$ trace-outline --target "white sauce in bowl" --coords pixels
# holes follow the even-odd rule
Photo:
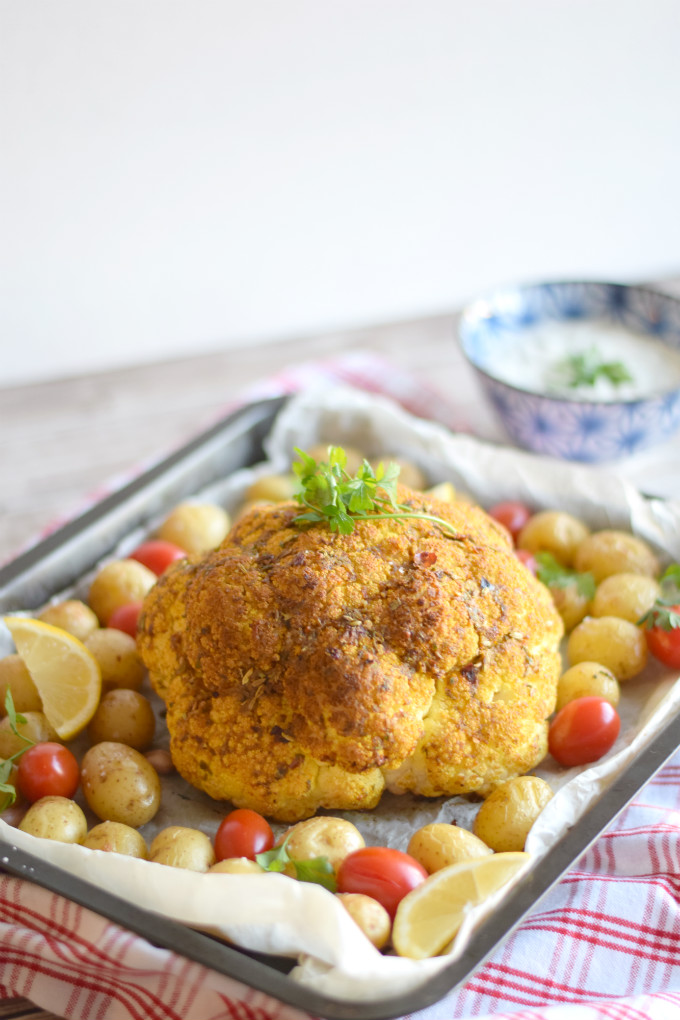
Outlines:
[[[680,351],[673,349],[654,337],[635,333],[606,321],[588,320],[566,321],[557,320],[545,322],[517,333],[508,333],[496,350],[502,353],[502,359],[479,365],[488,375],[525,391],[581,401],[604,402],[629,401],[662,395],[680,387]],[[580,364],[590,368],[604,366],[591,374],[592,384],[569,385],[574,381],[574,359],[582,359]],[[625,381],[614,382],[619,375],[629,376]]]

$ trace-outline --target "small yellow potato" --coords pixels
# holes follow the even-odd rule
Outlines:
[[[148,749],[153,742],[156,721],[150,700],[137,691],[126,689],[116,689],[108,692],[103,696],[87,728],[88,737],[93,744],[105,741],[113,741],[122,743],[141,751]]]
[[[388,943],[391,932],[391,920],[388,911],[377,901],[363,893],[336,893],[337,898],[369,940],[376,948],[381,949]]]
[[[103,626],[107,625],[110,618],[114,611],[124,605],[142,600],[157,580],[156,575],[144,565],[133,559],[123,559],[110,562],[100,569],[93,580],[88,593],[88,602]]]
[[[236,858],[226,858],[210,866],[209,873],[243,874],[263,874],[264,870],[256,861],[243,857]]]
[[[154,862],[177,868],[200,872],[206,872],[215,862],[215,855],[211,840],[206,834],[198,829],[175,825],[165,828],[156,835],[149,848],[149,859]]]
[[[575,567],[580,572],[590,572],[598,584],[607,577],[613,574],[630,573],[640,574],[651,577],[657,577],[659,573],[659,563],[651,548],[646,542],[627,532],[614,529],[605,529],[593,533],[580,544],[575,557]]]
[[[68,843],[79,843],[85,838],[87,831],[87,823],[85,815],[81,808],[71,799],[57,796],[46,796],[32,804],[19,824],[18,828],[37,837]]]
[[[555,510],[545,510],[532,515],[518,535],[517,546],[534,554],[541,551],[550,552],[561,565],[569,567],[573,566],[577,549],[590,533],[590,529],[583,522],[567,512]]]
[[[82,601],[75,599],[69,599],[58,603],[47,606],[38,614],[38,619],[44,622],[60,628],[70,633],[81,641],[85,640],[93,631],[99,627],[99,620],[91,608]]]
[[[174,543],[190,554],[203,554],[217,547],[223,540],[230,528],[230,517],[223,508],[215,504],[184,502],[175,507],[162,523],[158,531],[158,537]]]
[[[48,741],[58,741],[60,739],[42,711],[26,711],[22,713],[25,719],[25,723],[18,723],[16,727],[19,733],[36,743]],[[7,759],[17,752],[26,748],[27,744],[11,730],[9,717],[5,717],[0,722],[0,758]]]
[[[590,613],[594,616],[614,616],[622,618],[636,624],[651,608],[660,594],[660,585],[654,578],[641,574],[623,572],[611,575],[600,581],[591,605]]]
[[[556,708],[557,712],[567,703],[582,697],[596,696],[603,698],[616,708],[620,698],[620,686],[614,674],[600,663],[593,661],[584,660],[568,668],[561,676],[558,683]]]
[[[308,448],[306,452],[318,462],[327,462],[328,458],[328,450],[330,445],[341,446],[344,450],[346,455],[347,461],[345,470],[351,475],[355,475],[357,471],[362,464],[365,456],[363,452],[351,446],[348,446],[343,443],[332,442],[334,443],[317,443]]]
[[[398,479],[399,483],[412,489],[422,491],[427,487],[427,479],[424,472],[415,463],[408,459],[397,456],[384,455],[384,456],[372,459],[375,466],[382,461],[386,465],[391,462],[396,464],[400,468]]]
[[[644,633],[641,628],[626,620],[612,616],[586,617],[570,634],[567,643],[567,658],[570,666],[585,661],[596,661],[612,672],[619,682],[634,677],[644,669],[648,659],[648,649]]]
[[[553,792],[549,784],[536,776],[522,776],[506,782],[499,787],[483,802],[474,821],[473,830],[476,835],[493,850],[497,852],[514,851],[523,851],[530,830],[543,809],[553,796]]]
[[[103,821],[117,821],[135,828],[141,827],[154,817],[160,805],[161,787],[158,774],[146,758],[136,750],[118,742],[102,742],[89,749],[83,757],[81,765],[81,787],[90,809]]]
[[[170,752],[162,748],[155,748],[144,752],[144,756],[154,768],[160,776],[169,775],[173,773],[175,769]]]
[[[407,852],[421,864],[429,874],[461,861],[490,854],[492,850],[480,839],[470,831],[462,827],[448,823],[430,823],[415,832],[409,842]]]
[[[0,717],[5,715],[5,701],[8,687],[10,689],[15,709],[20,713],[42,711],[42,701],[31,676],[23,660],[17,653],[12,653],[0,659]]]
[[[112,852],[141,859],[148,859],[149,854],[147,845],[141,833],[136,829],[122,823],[111,821],[104,821],[93,827],[82,841],[82,845],[89,848],[108,852]]]
[[[246,490],[244,498],[248,502],[260,502],[264,501],[274,503],[291,500],[298,486],[297,478],[292,474],[274,474],[263,476],[255,480]]]
[[[288,830],[282,839],[287,839],[286,846],[287,853],[292,860],[307,860],[322,856],[328,859],[335,872],[348,854],[364,846],[365,841],[358,829],[350,822],[344,819],[330,816],[320,816],[301,821]]]
[[[93,632],[83,643],[99,663],[102,679],[102,693],[120,688],[139,690],[145,677],[145,668],[137,647],[135,639],[128,634],[115,628],[103,627]]]
[[[459,499],[455,486],[451,482],[445,481],[431,487],[426,490],[426,495],[430,496],[441,501],[453,503]]]
[[[580,590],[577,583],[573,582],[565,586],[551,585],[549,587],[555,606],[563,621],[565,632],[568,633],[585,618],[589,611],[590,603],[590,598]]]

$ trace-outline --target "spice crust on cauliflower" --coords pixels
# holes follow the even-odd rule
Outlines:
[[[322,524],[300,526],[298,503],[257,506],[240,519],[217,550],[171,567],[146,597],[139,632],[139,647],[154,687],[166,703],[173,762],[186,781],[211,795],[289,823],[310,816],[321,807],[338,810],[375,808],[385,789],[429,796],[491,792],[497,785],[534,767],[547,753],[547,718],[555,706],[562,624],[548,592],[516,558],[506,531],[479,508],[463,503],[443,503],[399,485],[400,503],[450,522],[452,535],[430,520],[361,520],[349,534],[332,533]]]

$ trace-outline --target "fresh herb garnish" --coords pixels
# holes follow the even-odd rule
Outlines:
[[[549,552],[538,552],[535,556],[538,566],[537,576],[547,587],[560,588],[566,588],[575,585],[579,593],[588,599],[592,599],[595,594],[596,586],[594,576],[587,572],[580,573],[565,567],[557,561],[555,557]]]
[[[439,517],[415,510],[397,501],[398,464],[390,463],[386,466],[381,462],[376,469],[365,459],[353,478],[346,470],[347,457],[343,447],[329,446],[327,461],[317,461],[302,450],[294,448],[301,461],[293,463],[293,470],[298,479],[299,489],[295,498],[307,511],[295,517],[295,524],[326,522],[332,531],[347,534],[352,533],[356,520],[389,519],[416,519],[429,520],[442,528],[449,537],[458,535],[452,524]]]
[[[651,608],[637,621],[638,625],[650,628],[655,627],[668,631],[680,628],[680,613],[676,610],[680,602],[680,565],[674,563],[665,570],[660,579],[661,593]]]
[[[595,349],[590,351],[568,357],[558,364],[557,370],[563,379],[566,386],[573,388],[584,386],[595,386],[599,378],[606,380],[616,386],[629,382],[633,382],[633,378],[622,361],[603,361]]]
[[[5,708],[11,730],[18,738],[25,742],[25,746],[21,748],[8,758],[0,761],[0,793],[5,795],[0,801],[0,811],[4,810],[16,801],[16,790],[9,780],[14,763],[29,747],[34,745],[35,741],[20,732],[17,725],[27,723],[26,717],[16,712],[10,688],[7,688],[5,699]]]
[[[324,856],[302,860],[291,859],[286,848],[287,838],[282,844],[268,851],[256,854],[256,861],[265,871],[274,872],[283,872],[288,864],[292,864],[296,873],[296,878],[300,881],[321,885],[333,892],[337,891],[334,870],[328,858]]]

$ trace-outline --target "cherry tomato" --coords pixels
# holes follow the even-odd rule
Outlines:
[[[215,836],[214,844],[215,854],[218,861],[228,858],[246,857],[254,861],[257,854],[271,849],[274,844],[274,837],[271,827],[264,817],[251,809],[241,808],[231,812],[222,820]]]
[[[549,750],[558,763],[566,767],[584,764],[598,760],[612,747],[620,731],[620,718],[617,712],[606,699],[596,696],[585,696],[567,703],[555,716],[550,726],[548,741]]]
[[[510,533],[515,542],[519,533],[532,515],[532,511],[523,503],[516,501],[508,500],[496,504],[488,510],[489,515],[505,526]]]
[[[399,903],[407,893],[426,879],[428,874],[421,864],[408,854],[395,849],[384,847],[364,847],[349,854],[341,863],[337,876],[337,892],[363,893],[380,902],[393,919]]]
[[[46,796],[59,796],[69,798],[73,797],[79,785],[80,772],[78,762],[70,750],[63,745],[56,742],[42,742],[29,747],[18,760],[17,779],[17,788],[26,800],[32,803]]]
[[[107,622],[107,627],[121,630],[136,639],[138,622],[142,607],[142,601],[136,601],[121,606],[112,613]]]
[[[666,665],[673,668],[680,668],[680,627],[675,627],[667,630],[660,626],[652,626],[645,631],[649,651],[659,660]],[[680,615],[680,603],[670,607],[670,612]]]
[[[522,549],[515,549],[515,555],[535,576],[538,570],[538,562],[530,551]]]
[[[159,577],[170,565],[178,560],[186,558],[187,554],[185,550],[170,541],[158,539],[152,539],[141,543],[128,557],[137,560]]]

